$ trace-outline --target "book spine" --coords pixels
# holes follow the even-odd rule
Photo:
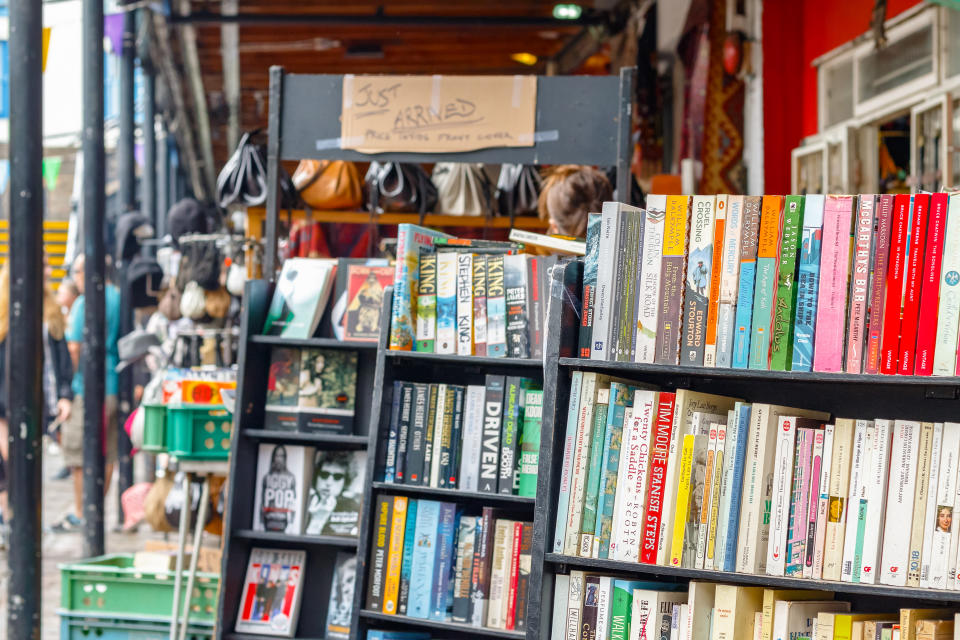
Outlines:
[[[417,299],[416,334],[416,351],[433,352],[435,348],[437,311],[437,254],[432,252],[420,255],[419,274],[419,289]]]
[[[713,483],[711,491],[710,512],[708,528],[706,553],[704,564],[704,569],[716,569],[715,561],[718,556],[717,551],[718,534],[717,530],[720,522],[720,508],[722,484],[725,471],[725,464],[730,465],[726,460],[726,437],[728,430],[733,423],[733,411],[729,411],[727,424],[719,424],[717,431],[717,440],[714,461]]]
[[[536,489],[539,470],[539,456],[542,414],[542,406],[543,390],[526,390],[525,395],[522,436],[520,442],[520,467],[518,495],[532,498],[536,496]]]
[[[811,575],[812,579],[821,579],[825,552],[826,530],[827,521],[829,517],[830,491],[830,485],[832,474],[833,444],[834,440],[835,424],[826,424],[824,430],[824,443],[820,482],[820,493],[817,508],[817,520],[813,564]]]
[[[483,432],[483,440],[480,460],[478,489],[480,492],[497,493],[501,447],[501,424],[504,403],[505,381],[505,376],[487,374],[486,379],[486,397],[484,405]]]
[[[418,505],[418,500],[409,500],[407,505],[404,532],[404,538],[398,597],[397,614],[406,615],[408,607],[413,555],[416,538],[415,534],[416,528]]]
[[[811,457],[811,464],[809,473],[810,483],[806,516],[806,534],[801,572],[802,577],[811,579],[813,571],[816,541],[819,501],[821,493],[821,480],[823,476],[824,450],[824,441],[826,429],[813,431],[813,441]]]
[[[571,571],[569,575],[569,582],[565,633],[564,640],[580,640],[580,622],[583,603],[584,584],[585,578],[583,571]]]
[[[710,271],[710,289],[705,330],[704,367],[715,367],[717,363],[717,348],[718,316],[721,280],[723,267],[724,245],[726,226],[727,196],[719,194],[716,198],[716,204],[712,253],[712,259]]]
[[[473,258],[472,290],[473,300],[473,351],[476,356],[487,356],[487,309],[486,286],[486,267],[488,255],[476,254]]]
[[[773,489],[772,466],[776,442],[771,439],[776,433],[776,423],[772,423],[772,409],[770,405],[758,404],[752,407],[749,429],[747,435],[747,448],[743,471],[743,485],[736,560],[737,571],[748,573],[765,573],[769,535],[769,517],[771,504],[766,501],[768,489],[765,485],[769,481],[769,490]]]
[[[901,337],[899,343],[899,373],[903,375],[912,375],[915,367],[915,351],[918,329],[921,292],[925,257],[927,224],[930,198],[928,194],[917,193],[914,197],[914,204],[905,277],[903,309],[901,323]]]
[[[582,557],[591,557],[595,532],[598,494],[600,477],[600,466],[608,414],[612,412],[611,399],[611,390],[601,389],[598,393],[594,414],[594,422],[588,447],[588,460],[584,490],[583,511],[581,522],[578,555]]]
[[[404,483],[407,476],[406,464],[411,427],[413,416],[413,403],[415,387],[412,383],[401,383],[401,401],[394,475],[393,481],[397,483]]]
[[[885,295],[880,364],[880,372],[886,374],[895,374],[898,369],[899,342],[902,307],[902,296],[906,266],[907,236],[909,229],[909,221],[911,196],[899,193],[895,198],[892,219],[891,237]]]
[[[880,583],[892,586],[906,586],[913,517],[920,426],[919,422],[900,420],[894,422],[894,431],[886,507],[882,553]]]
[[[850,239],[853,199],[848,196],[827,196],[824,212],[822,251],[813,366],[815,371],[835,372],[843,370],[844,333],[846,317],[850,251]]]
[[[453,603],[451,613],[451,619],[455,622],[466,623],[469,618],[471,582],[471,574],[474,551],[477,517],[471,516],[461,516],[457,535],[456,556],[453,591]]]
[[[628,640],[632,602],[632,589],[630,583],[626,581],[616,579],[613,581],[612,600],[610,611],[609,640]]]
[[[512,546],[512,539],[513,521],[500,519],[495,522],[493,550],[490,575],[489,602],[485,627],[496,629],[505,629],[504,606],[509,575],[510,557]]]
[[[792,360],[793,334],[793,321],[797,287],[795,283],[800,232],[803,219],[804,197],[791,195],[785,197],[782,237],[778,270],[776,295],[774,305],[773,331],[771,342],[770,370],[789,370]]]
[[[679,361],[679,351],[682,327],[683,284],[685,279],[686,253],[688,234],[689,198],[685,196],[668,196],[664,228],[663,254],[661,262],[661,287],[659,299],[659,314],[656,346],[655,363],[660,364],[677,365]]]
[[[851,292],[848,319],[845,371],[849,373],[861,373],[863,368],[865,339],[865,324],[868,311],[869,273],[872,240],[875,224],[875,197],[867,195],[860,196],[856,219],[855,236],[855,249],[851,279]]]
[[[622,362],[630,361],[630,352],[633,347],[633,330],[634,318],[631,312],[635,282],[635,262],[640,231],[638,216],[629,211],[622,211],[621,217],[615,266],[613,298],[614,311],[611,320],[610,359]]]
[[[754,289],[758,252],[761,202],[759,197],[747,197],[744,202],[743,223],[742,227],[739,284],[736,308],[734,340],[731,365],[736,368],[747,368],[749,360],[749,346],[753,311]]]
[[[670,566],[677,567],[681,566],[684,545],[684,537],[689,508],[691,481],[691,475],[693,466],[694,450],[698,436],[686,434],[683,438],[683,444],[679,461],[677,488],[675,504],[673,534],[671,543]]]
[[[398,439],[401,404],[402,382],[394,380],[393,387],[390,420],[388,430],[387,446],[385,452],[383,479],[384,482],[393,482],[396,470],[396,459]]]
[[[892,431],[892,424],[890,420],[878,419],[875,423],[873,446],[873,452],[867,477],[867,513],[864,525],[865,534],[860,567],[860,573],[858,582],[872,584],[876,583],[878,573],[878,555],[882,538],[882,528],[885,511]],[[878,532],[873,536],[871,532]]]
[[[408,446],[407,472],[408,472],[407,484],[416,485],[424,485],[424,465],[426,456],[428,424],[431,405],[431,397],[435,392],[433,385],[417,383],[414,389],[414,403],[413,418]],[[435,402],[435,394],[432,401]]]
[[[371,556],[369,582],[366,601],[368,610],[381,611],[383,607],[385,571],[391,525],[391,516],[393,505],[393,496],[378,496],[374,511],[376,524],[376,528],[374,533],[373,548]]]
[[[444,413],[447,396],[446,391],[448,386],[444,383],[431,384],[431,404],[428,416],[428,427],[425,448],[424,475],[424,484],[429,487],[438,488],[439,478],[440,459],[442,446]]]
[[[526,358],[531,356],[530,345],[528,330],[530,318],[527,302],[527,289],[529,285],[527,275],[527,264],[528,256],[519,254],[504,256],[504,281],[506,312],[507,357]]]
[[[782,197],[769,195],[763,196],[761,222],[758,243],[757,271],[755,279],[753,308],[748,365],[752,369],[768,370],[769,361],[774,303],[778,278],[777,270],[779,264],[780,234],[782,219]]]
[[[490,582],[493,550],[495,539],[495,532],[493,511],[492,507],[483,507],[481,516],[479,520],[475,546],[471,582],[470,622],[474,626],[483,626],[486,622],[489,608]]]
[[[846,519],[849,509],[848,496],[854,433],[852,421],[845,419],[837,419],[834,430],[834,435],[829,496],[829,507],[826,531],[824,554],[824,562],[822,574],[824,580],[840,581]]]
[[[483,447],[483,425],[485,396],[486,392],[485,387],[478,385],[471,385],[467,387],[463,420],[463,430],[458,488],[467,491],[477,491],[479,483],[480,455]]]
[[[514,479],[516,468],[520,422],[519,424],[521,396],[522,391],[520,378],[515,376],[506,376],[505,383],[501,437],[500,442],[499,471],[497,485],[497,493],[509,495],[514,492]]]
[[[686,273],[682,315],[683,319],[682,346],[680,352],[680,364],[686,366],[703,366],[707,330],[706,326],[711,292],[714,243],[714,222],[715,196],[693,196],[689,248],[687,254],[688,266]]]
[[[517,590],[519,575],[519,562],[520,548],[523,535],[523,522],[512,522],[511,545],[509,564],[509,571],[506,584],[505,595],[505,606],[504,629],[509,630],[515,629],[516,619]]]
[[[610,355],[609,335],[612,324],[612,307],[616,254],[620,219],[617,211],[605,207],[601,215],[601,224],[599,246],[600,259],[598,264],[596,292],[594,304],[591,359],[608,360]]]
[[[395,614],[397,610],[397,604],[399,592],[399,585],[404,543],[404,537],[406,522],[407,497],[398,496],[393,498],[390,539],[389,540],[385,585],[383,591],[383,612],[389,614]]]
[[[525,521],[522,525],[522,534],[518,559],[518,576],[516,592],[516,608],[515,630],[522,631],[527,629],[528,603],[530,580],[530,573],[532,561],[533,524]]]
[[[448,601],[450,593],[450,577],[453,564],[453,539],[456,526],[456,504],[443,502],[440,506],[436,540],[435,555],[431,584],[430,607],[429,619],[433,620],[444,621],[448,620]]]
[[[457,354],[457,253],[451,252],[442,252],[437,254],[437,336],[435,347],[436,353],[451,354]]]
[[[812,487],[812,461],[814,440],[817,433],[822,436],[822,430],[816,429],[800,428],[797,433],[793,471],[793,490],[791,498],[790,517],[785,573],[789,576],[802,576],[806,554],[806,545],[808,537],[808,508]]]
[[[818,303],[822,241],[823,233],[824,197],[820,195],[811,195],[806,197],[800,248],[797,281],[797,299],[794,324],[793,356],[791,366],[792,371],[812,371]]]
[[[930,584],[931,559],[933,548],[933,533],[938,524],[938,512],[937,499],[942,451],[944,423],[934,423],[934,429],[929,468],[928,485],[926,492],[925,521],[923,527],[922,549],[919,586],[923,588],[929,588]],[[908,585],[910,576],[908,572]]]
[[[567,422],[559,484],[553,549],[553,553],[563,553],[565,538],[567,517],[569,506],[575,445],[579,412],[579,406],[583,373],[579,371],[574,371],[571,378],[570,395],[567,416]]]
[[[857,420],[854,433],[850,471],[850,476],[846,506],[847,514],[845,526],[840,575],[841,581],[850,582],[855,571],[859,576],[859,568],[855,567],[856,563],[858,528],[864,474],[870,450],[870,438],[869,431],[872,426],[871,421]]]
[[[597,631],[596,626],[598,615],[598,604],[596,596],[599,590],[600,577],[595,575],[586,575],[584,585],[584,592],[585,596],[582,606],[578,637],[582,640],[589,640],[594,639]],[[593,593],[593,597],[588,596]]]
[[[618,421],[615,416],[608,422],[604,442],[600,470],[601,478],[598,492],[597,521],[595,543],[595,557],[602,558],[609,557],[615,531],[619,531],[621,526],[615,524],[615,502],[619,489],[618,474],[624,449],[625,436],[629,437],[633,416],[633,408],[625,406],[622,419]],[[611,383],[611,390],[622,388],[629,395],[629,388],[625,388],[619,383]],[[624,403],[633,405],[635,400],[628,397]]]
[[[785,552],[788,535],[788,518],[791,501],[792,475],[795,451],[796,419],[791,417],[780,417],[777,425],[773,475],[772,497],[770,510],[769,535],[766,563],[766,574],[776,576],[783,576],[785,571]]]
[[[596,631],[593,640],[608,640],[610,632],[611,624],[612,586],[613,578],[606,576],[600,576],[599,581],[597,604],[597,619],[595,627]]]
[[[943,434],[939,475],[936,492],[936,524],[932,539],[932,550],[930,564],[929,587],[935,589],[945,589],[949,587],[948,577],[949,567],[954,560],[949,557],[953,529],[953,505],[956,493],[957,481],[957,462],[960,451],[960,423],[946,423],[943,427]]]
[[[466,388],[462,386],[454,386],[453,417],[451,436],[450,458],[446,468],[446,482],[448,488],[460,488],[460,459],[462,455],[463,428]]]
[[[743,484],[748,440],[748,432],[752,411],[750,405],[742,405],[739,414],[736,441],[731,443],[732,451],[734,455],[731,459],[732,471],[728,488],[722,490],[727,494],[725,509],[726,517],[721,519],[724,536],[722,567],[722,571],[734,571],[736,566]]]
[[[454,449],[454,430],[456,407],[456,388],[452,385],[446,385],[444,390],[443,409],[442,414],[438,413],[440,433],[440,451],[435,464],[437,471],[436,477],[431,476],[431,486],[445,488],[449,486],[450,471]]]
[[[882,331],[884,315],[884,306],[891,236],[894,195],[884,194],[877,197],[874,238],[874,247],[871,260],[871,273],[869,307],[868,305],[869,318],[863,372],[870,374],[879,374]]]
[[[503,357],[507,355],[506,344],[506,309],[504,283],[504,255],[494,254],[487,256],[487,355],[493,357]]]
[[[676,398],[674,393],[662,392],[657,395],[657,405],[655,417],[654,435],[650,457],[649,485],[643,522],[643,534],[640,561],[645,564],[657,564],[657,560],[662,530],[662,521],[665,516],[664,507],[664,494],[669,458],[669,452],[672,435],[673,416]]]
[[[546,257],[532,257],[526,260],[527,271],[526,292],[526,305],[528,321],[527,325],[529,352],[528,357],[542,359],[543,353],[543,331],[545,304],[541,289],[542,278]]]
[[[722,267],[717,324],[717,367],[730,367],[735,333],[736,304],[738,296],[741,240],[744,196],[730,196],[728,200],[726,228],[724,233]]]
[[[610,559],[637,562],[640,558],[644,529],[644,507],[646,500],[646,487],[657,401],[657,393],[647,390],[636,390],[629,422],[624,426],[623,447],[619,461],[614,522],[608,554]]]
[[[650,195],[647,199],[641,260],[641,279],[639,289],[639,304],[636,333],[635,362],[651,364],[655,358],[659,315],[659,300],[661,281],[666,200],[664,196]]]
[[[706,466],[705,470],[702,502],[697,532],[695,569],[704,569],[707,552],[707,541],[711,510],[711,502],[713,495],[713,476],[715,472],[716,464],[718,431],[720,426],[718,423],[712,423],[709,429]]]
[[[934,423],[922,422],[920,428],[918,446],[915,489],[913,504],[913,514],[909,548],[907,572],[907,586],[919,586],[926,512],[931,457],[934,438]]]
[[[958,325],[960,325],[960,252],[955,249],[960,246],[960,197],[953,195],[949,200],[947,215],[942,272],[940,280],[940,294],[933,369],[933,375],[955,375],[956,364],[958,337]]]
[[[579,548],[588,460],[593,424],[593,418],[597,396],[597,374],[588,373],[584,375],[573,460],[571,486],[563,554],[577,556]]]
[[[937,318],[940,294],[939,290],[943,258],[945,225],[947,218],[948,195],[944,193],[938,193],[931,196],[926,246],[918,322],[914,375],[932,375],[937,328]]]
[[[599,247],[601,220],[601,214],[592,213],[588,216],[582,290],[581,303],[581,322],[578,337],[578,352],[580,358],[590,358],[594,315],[594,308],[596,292],[598,263],[600,258]]]

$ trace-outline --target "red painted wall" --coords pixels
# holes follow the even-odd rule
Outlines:
[[[869,30],[874,0],[763,0],[763,30],[764,158],[765,192],[770,193],[788,193],[790,189],[790,152],[804,137],[817,133],[817,75],[812,63],[814,59]],[[887,0],[887,20],[918,4],[922,0]]]

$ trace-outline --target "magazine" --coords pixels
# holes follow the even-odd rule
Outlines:
[[[302,580],[305,569],[306,551],[253,548],[250,555],[236,628],[236,632],[292,637],[296,628],[302,592]]]

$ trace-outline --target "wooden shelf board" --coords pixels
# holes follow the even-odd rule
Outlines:
[[[526,638],[525,631],[511,631],[474,626],[462,623],[446,622],[416,618],[406,616],[386,614],[367,610],[361,610],[360,617],[369,620],[401,624],[428,629],[461,633],[466,635],[478,635],[487,637],[506,638]]]
[[[309,218],[314,222],[349,224],[367,224],[373,221],[378,225],[419,224],[429,227],[471,227],[475,228],[545,230],[548,223],[534,216],[515,216],[511,225],[509,216],[468,216],[434,213],[425,214],[421,223],[419,213],[386,213],[372,215],[365,211],[311,211],[309,216],[305,210],[293,210],[291,214],[293,219],[299,221]],[[262,208],[252,208],[247,210],[249,232],[266,216],[266,210]],[[288,212],[282,208],[279,212],[279,219],[285,220]]]
[[[486,502],[501,505],[523,505],[532,508],[535,502],[535,498],[522,496],[480,492],[467,491],[445,488],[436,488],[414,485],[399,484],[383,482],[373,482],[373,489],[382,492],[429,497],[457,501]]]
[[[529,368],[542,369],[543,363],[541,359],[525,358],[467,356],[461,356],[454,354],[443,354],[424,352],[393,350],[386,350],[385,355],[389,358],[399,360],[405,359],[416,360],[441,364],[451,364],[461,366],[480,366]]]
[[[259,429],[242,429],[241,434],[246,437],[260,440],[289,442],[294,443],[315,444],[319,445],[324,444],[337,445],[342,448],[361,449],[368,447],[369,442],[368,437],[364,435],[321,433],[307,433],[290,431]]]
[[[255,335],[250,338],[251,343],[274,345],[288,347],[313,347],[337,349],[352,350],[365,350],[376,351],[377,347],[377,342],[342,341],[332,338],[328,338],[316,337],[304,339],[293,339],[276,336],[260,335]]]
[[[563,564],[577,569],[598,570],[649,577],[669,577],[694,579],[715,582],[755,585],[789,589],[816,589],[833,591],[838,593],[857,594],[936,601],[960,602],[960,591],[923,589],[912,587],[894,587],[886,585],[842,582],[727,572],[670,567],[604,559],[574,557],[549,552],[545,556],[546,564],[558,565]]]
[[[241,529],[233,532],[233,537],[270,543],[277,543],[313,546],[329,546],[349,548],[355,548],[358,542],[356,537],[350,537],[319,535],[297,535],[274,532],[259,531],[248,529]]]

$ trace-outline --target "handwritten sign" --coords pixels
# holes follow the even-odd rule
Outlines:
[[[532,146],[534,142],[536,95],[536,76],[364,76],[344,75],[340,147],[368,153],[389,152],[458,152],[494,147],[515,147]]]

